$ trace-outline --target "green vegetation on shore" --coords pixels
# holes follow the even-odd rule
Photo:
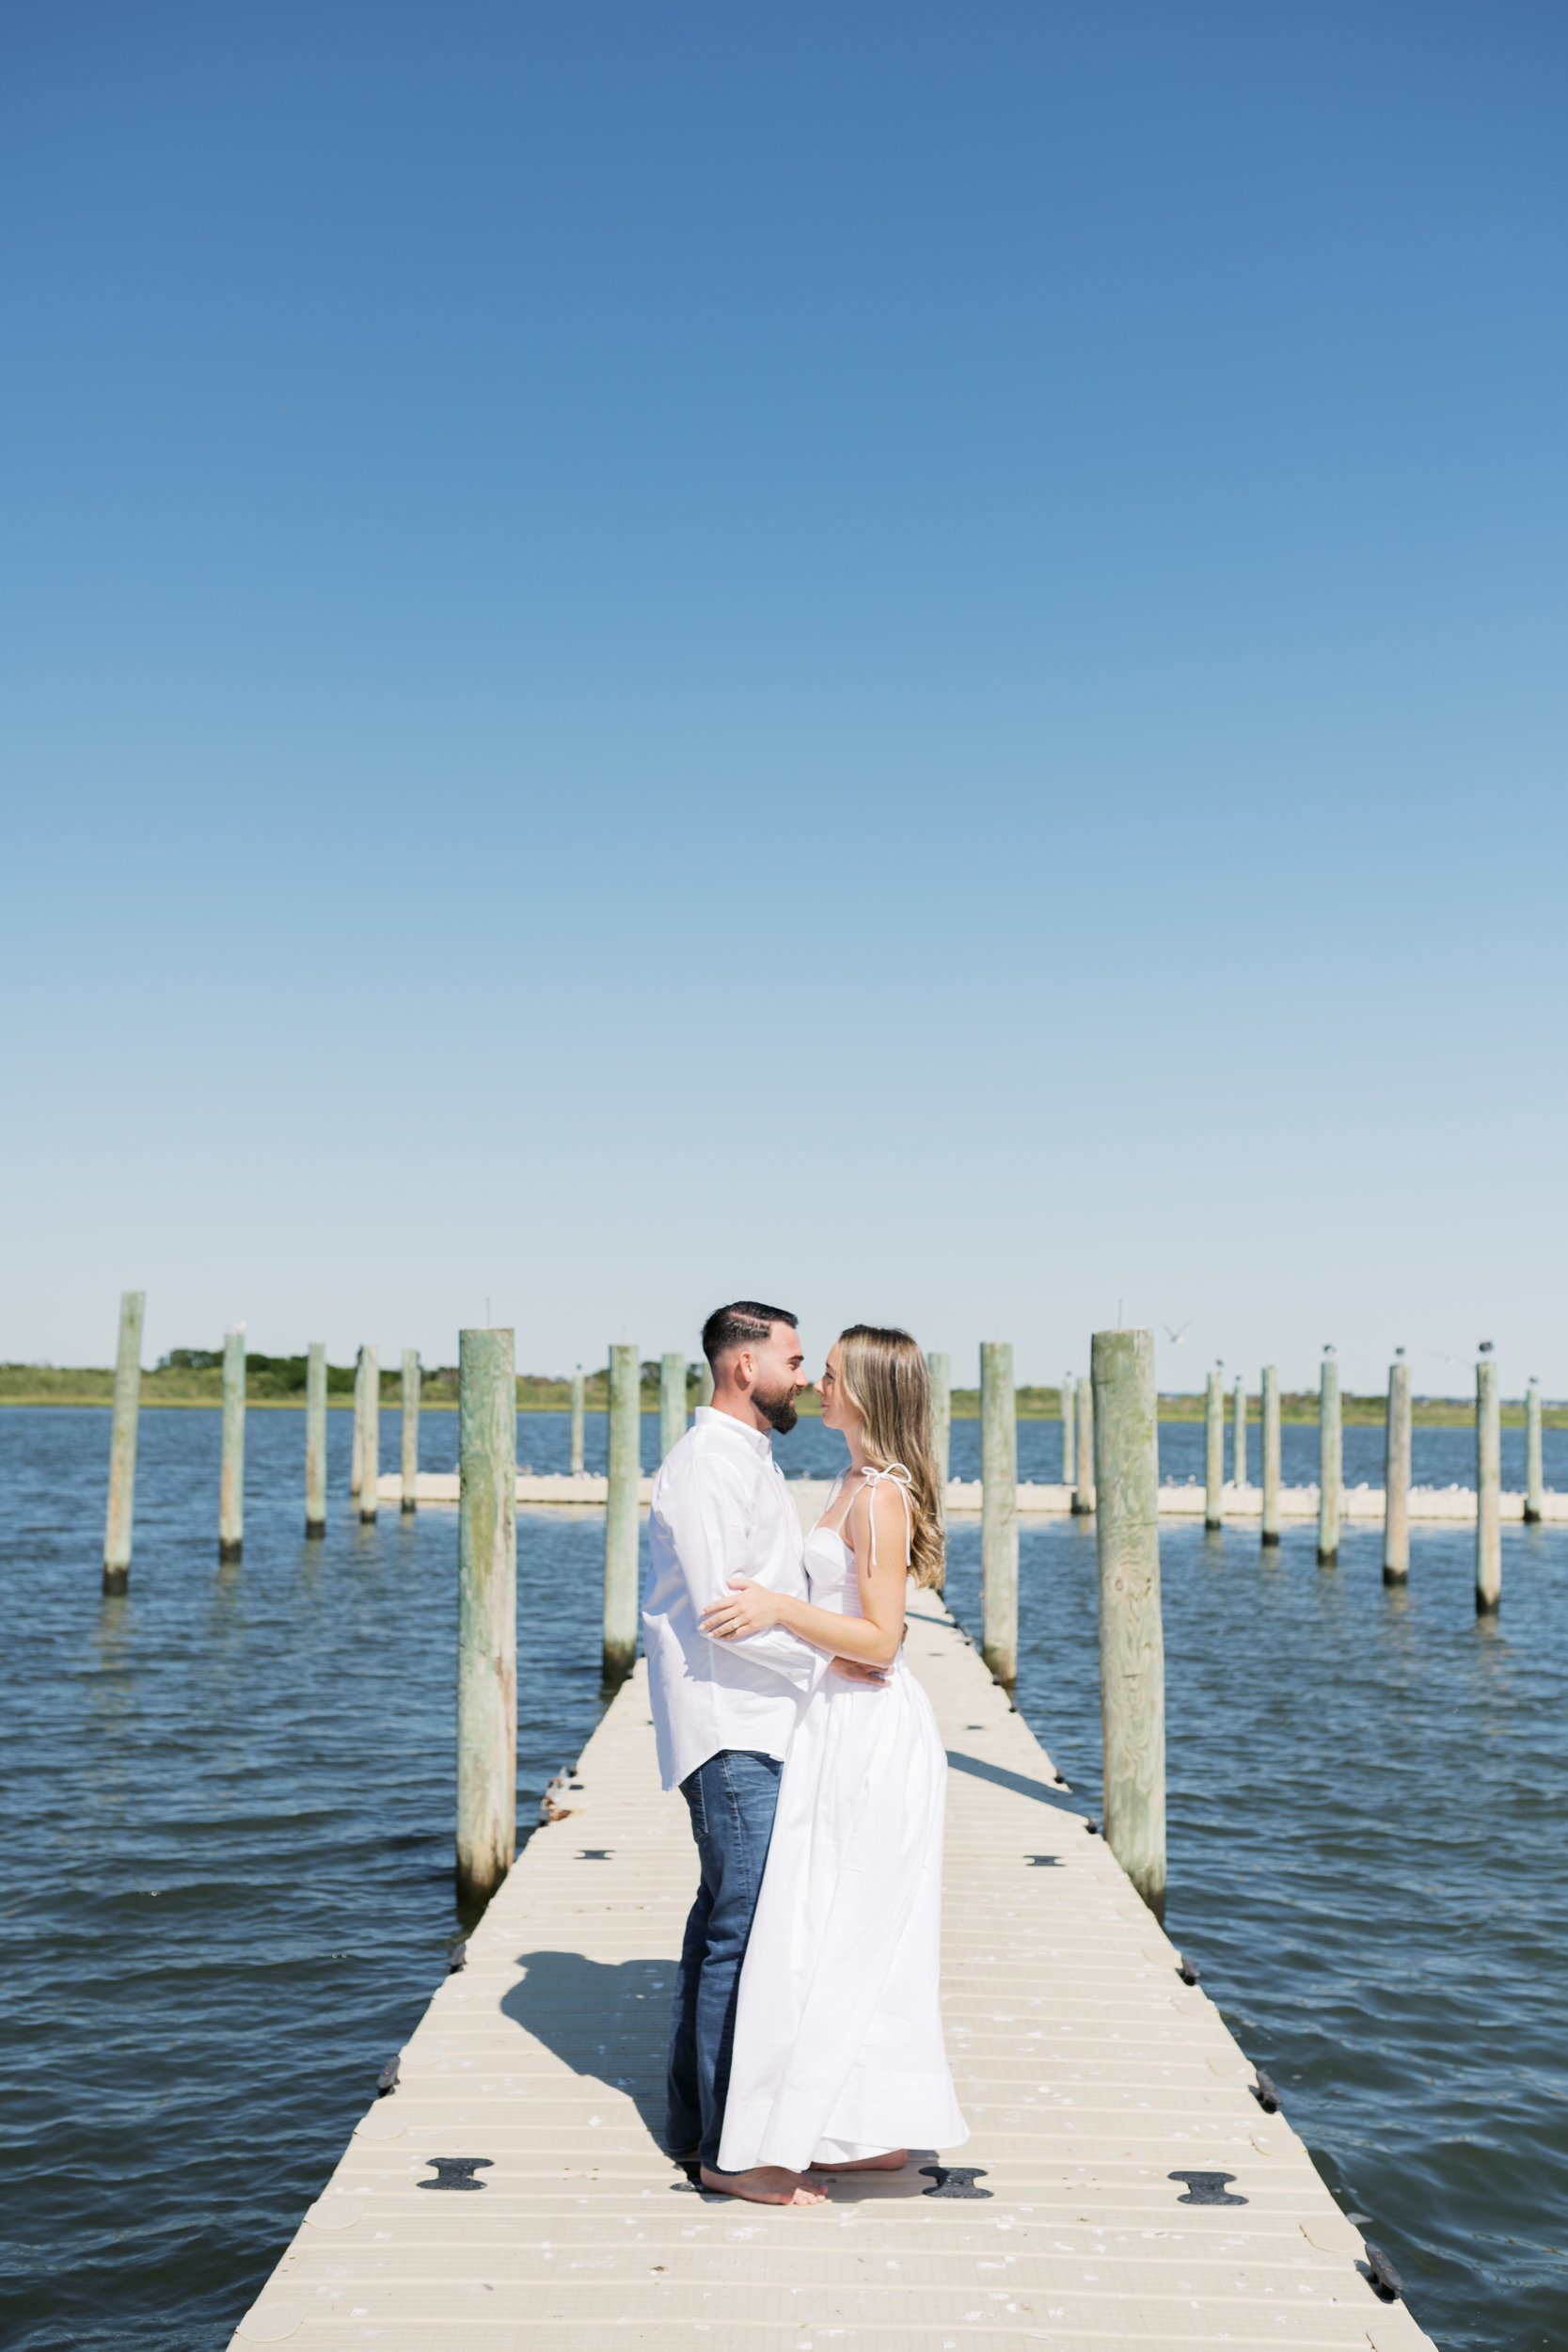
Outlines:
[[[0,1363],[0,1406],[109,1406],[115,1376],[111,1368],[72,1368]],[[178,1348],[142,1375],[141,1399],[147,1406],[214,1407],[221,1402],[221,1355],[217,1352]],[[303,1406],[306,1358],[248,1355],[245,1397],[252,1407]],[[561,1375],[523,1375],[517,1380],[518,1406],[525,1411],[564,1411],[570,1409],[570,1379]],[[1475,1410],[1468,1399],[1416,1399],[1413,1417],[1418,1426],[1468,1427]],[[421,1368],[421,1406],[428,1410],[456,1409],[457,1367]],[[1061,1406],[1056,1387],[1021,1387],[1016,1393],[1020,1420],[1057,1420]],[[1341,1413],[1347,1424],[1383,1424],[1386,1408],[1384,1396],[1344,1393]],[[1160,1418],[1167,1422],[1202,1422],[1204,1397],[1173,1392],[1160,1398]],[[1316,1423],[1318,1398],[1312,1391],[1281,1393],[1281,1419],[1288,1423]],[[355,1366],[328,1366],[328,1404],[352,1406]],[[587,1409],[607,1409],[607,1376],[600,1368],[585,1376]],[[958,1389],[952,1392],[952,1415],[960,1421],[978,1418],[978,1390]],[[650,1359],[641,1368],[644,1409],[657,1408],[658,1364]],[[391,1408],[400,1402],[400,1372],[383,1369],[380,1377],[382,1402]],[[1547,1426],[1568,1427],[1568,1404],[1546,1404],[1542,1418]],[[1501,1419],[1511,1426],[1523,1423],[1523,1403],[1504,1403]],[[695,1404],[699,1391],[699,1367],[689,1366],[688,1404]],[[820,1410],[815,1393],[801,1399],[802,1416]],[[1251,1395],[1248,1411],[1256,1422],[1259,1400]]]

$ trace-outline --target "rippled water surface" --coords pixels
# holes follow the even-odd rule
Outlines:
[[[7,1629],[0,1756],[8,1833],[0,1851],[0,1956],[8,2022],[0,2060],[0,2132],[8,2146],[0,2340],[24,2352],[201,2352],[220,2345],[338,2156],[385,2058],[409,2034],[460,1932],[450,1881],[456,1515],[432,1509],[361,1531],[345,1507],[348,1416],[332,1415],[332,1529],[323,1544],[302,1542],[300,1416],[257,1411],[248,1423],[245,1557],[233,1568],[215,1563],[217,1416],[198,1410],[143,1416],[132,1591],[114,1602],[99,1595],[107,1414],[0,1411],[0,1591]],[[1563,2239],[1568,2211],[1568,1902],[1561,1860],[1568,1716],[1563,1635],[1568,1528],[1505,1530],[1501,1622],[1477,1629],[1467,1529],[1416,1530],[1409,1592],[1385,1593],[1376,1531],[1350,1528],[1337,1570],[1317,1567],[1309,1526],[1260,1555],[1255,1534],[1163,1531],[1171,1790],[1171,1927],[1342,2198],[1405,2272],[1417,2315],[1448,2352],[1568,2348]],[[595,1723],[602,1518],[533,1513],[519,1518],[520,1820]],[[1053,1521],[1022,1531],[1020,1702],[1089,1811],[1099,1807],[1093,1528]],[[1465,1432],[1417,1432],[1418,1479],[1467,1481],[1473,1454]],[[978,1537],[972,1523],[953,1531],[950,1599],[974,1625]],[[523,1417],[519,1458],[565,1467],[565,1417]],[[809,1423],[779,1448],[791,1470],[832,1467],[838,1440]],[[1021,1474],[1057,1474],[1056,1424],[1022,1424]],[[1161,1432],[1166,1474],[1198,1470],[1202,1430],[1183,1423]],[[1346,1431],[1347,1476],[1380,1478],[1381,1432]],[[455,1417],[425,1417],[425,1465],[455,1462]],[[1314,1474],[1316,1432],[1286,1428],[1286,1478]],[[955,1424],[954,1471],[973,1475],[976,1425]],[[1568,1486],[1562,1433],[1548,1432],[1547,1480]],[[1518,1432],[1505,1432],[1504,1478],[1519,1483]],[[396,1458],[397,1415],[385,1415],[384,1461]]]

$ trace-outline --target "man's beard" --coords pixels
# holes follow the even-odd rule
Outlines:
[[[797,1425],[798,1414],[793,1391],[784,1391],[769,1396],[753,1387],[752,1402],[778,1434],[788,1434]]]

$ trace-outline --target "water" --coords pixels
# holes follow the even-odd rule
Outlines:
[[[1413,1477],[1418,1486],[1474,1486],[1475,1442],[1472,1429],[1417,1427],[1413,1433]],[[775,1452],[788,1475],[827,1475],[843,1467],[843,1440],[815,1419],[801,1421],[790,1436],[775,1440]],[[520,1459],[539,1472],[564,1471],[569,1468],[569,1416],[541,1414],[519,1417]],[[1058,1483],[1061,1475],[1061,1427],[1055,1420],[1018,1422],[1019,1476],[1023,1482]],[[1162,1423],[1160,1446],[1162,1478],[1203,1483],[1205,1436],[1202,1422]],[[1343,1430],[1344,1472],[1347,1485],[1383,1485],[1385,1435],[1381,1425],[1354,1424]],[[1319,1439],[1316,1424],[1287,1423],[1281,1429],[1281,1470],[1284,1484],[1306,1486],[1318,1481]],[[421,1461],[428,1470],[456,1470],[456,1415],[425,1416],[421,1431]],[[980,1476],[979,1422],[966,1419],[952,1423],[950,1470],[955,1478],[976,1479]],[[1544,1479],[1549,1488],[1568,1487],[1568,1428],[1548,1427],[1543,1433]],[[1503,1486],[1522,1491],[1525,1482],[1525,1432],[1512,1425],[1500,1433]],[[606,1466],[606,1422],[602,1413],[585,1417],[585,1469],[602,1473]],[[1255,1418],[1248,1428],[1248,1465],[1254,1484],[1260,1476],[1260,1433]],[[384,1417],[383,1458],[388,1470],[396,1467],[395,1413]],[[644,1415],[642,1460],[651,1465],[657,1457],[657,1418]],[[1230,1475],[1232,1434],[1227,1419],[1226,1469]]]
[[[117,1601],[98,1597],[108,1417],[99,1412],[0,1412],[0,1601],[8,1629],[0,1749],[8,1833],[0,1854],[0,1972],[8,2017],[0,2063],[0,2134],[8,2144],[0,2269],[26,2275],[0,2287],[0,2343],[24,2352],[201,2352],[223,2344],[341,2149],[385,2060],[411,2032],[462,1929],[451,1898],[456,1513],[389,1514],[363,1532],[345,1508],[350,1416],[330,1416],[331,1529],[324,1543],[302,1542],[302,1416],[272,1410],[248,1417],[245,1560],[216,1565],[217,1415],[198,1410],[142,1416],[131,1592]],[[545,1780],[579,1751],[597,1718],[603,1518],[578,1514],[528,1518],[519,1540],[520,1820],[533,1821]],[[447,1423],[430,1416],[433,1458]]]
[[[18,2352],[203,2352],[221,2345],[343,2147],[385,2058],[408,2036],[462,1929],[451,1894],[455,1514],[433,1509],[362,1532],[344,1507],[350,1417],[331,1416],[332,1524],[325,1543],[301,1541],[301,1417],[260,1411],[248,1422],[245,1559],[216,1565],[217,1415],[198,1410],[143,1415],[132,1591],[114,1602],[98,1594],[108,1416],[103,1412],[0,1411],[0,1597],[8,1631],[0,1747],[9,1832],[0,1854],[0,1966],[8,2018],[0,2071],[8,2175],[0,2338]],[[1261,1556],[1255,1536],[1172,1525],[1162,1532],[1169,1675],[1171,1928],[1343,2200],[1405,2272],[1418,2318],[1448,2352],[1568,2352],[1562,2233],[1568,2206],[1568,1909],[1560,1866],[1568,1722],[1561,1629],[1568,1529],[1505,1530],[1502,1620],[1477,1629],[1468,1530],[1416,1528],[1410,1591],[1384,1592],[1376,1530],[1347,1529],[1338,1570],[1317,1568],[1310,1527]],[[519,1518],[520,1822],[596,1722],[602,1518],[543,1512]],[[1093,1528],[1056,1520],[1022,1529],[1020,1701],[1088,1811],[1099,1811]],[[1417,1431],[1418,1479],[1468,1479],[1466,1432]],[[542,1470],[566,1466],[566,1417],[522,1416],[518,1457]],[[950,1599],[975,1626],[978,1535],[973,1522],[953,1530]],[[791,1470],[836,1468],[840,1441],[812,1422],[778,1446]],[[1050,1478],[1060,1466],[1056,1423],[1021,1424],[1021,1472]],[[1161,1432],[1166,1475],[1198,1469],[1202,1428],[1180,1423]],[[1348,1429],[1347,1476],[1381,1476],[1381,1431]],[[425,1466],[454,1466],[456,1417],[426,1416]],[[1286,1477],[1312,1475],[1316,1431],[1286,1428]],[[954,1424],[954,1470],[974,1474],[978,1425]],[[1547,1480],[1568,1484],[1566,1434],[1548,1431]],[[385,1415],[384,1462],[396,1459],[396,1414]]]

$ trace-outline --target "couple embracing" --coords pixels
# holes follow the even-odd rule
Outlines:
[[[717,1310],[703,1329],[715,1394],[667,1457],[654,1485],[643,1628],[662,1779],[686,1798],[700,1859],[700,1887],[687,1925],[677,1981],[669,2065],[667,2142],[672,2154],[698,2160],[704,2185],[763,2203],[816,2204],[825,2194],[814,2172],[900,2169],[910,2148],[951,2149],[968,2138],[944,2055],[938,1994],[945,1756],[929,1702],[902,1657],[907,1585],[941,1583],[942,1543],[927,1359],[907,1332],[855,1325],[840,1335],[818,1382],[824,1424],[844,1436],[850,1462],[805,1538],[769,1440],[796,1424],[796,1400],[810,1384],[794,1315],[752,1300]]]

